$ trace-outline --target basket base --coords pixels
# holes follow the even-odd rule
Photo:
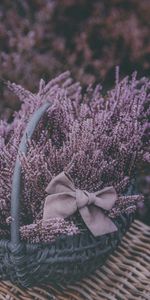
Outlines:
[[[0,299],[16,299],[25,300],[23,299],[40,300],[54,299],[61,300],[108,300],[112,299],[116,300],[135,299],[150,299],[150,290],[149,286],[150,274],[150,264],[148,264],[149,260],[150,246],[149,239],[150,241],[150,228],[139,221],[135,221],[132,225],[129,232],[125,236],[122,241],[121,244],[115,254],[110,257],[105,265],[96,271],[92,276],[88,277],[74,285],[64,287],[61,285],[57,286],[47,285],[38,286],[27,290],[23,289],[18,289],[18,287],[9,282],[0,282]]]

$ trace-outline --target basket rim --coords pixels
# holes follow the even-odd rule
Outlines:
[[[9,280],[27,288],[33,286],[37,282],[46,282],[50,280],[52,281],[71,282],[79,279],[89,272],[93,271],[97,266],[103,265],[108,257],[116,250],[122,239],[132,222],[134,217],[134,212],[120,217],[115,221],[118,228],[118,231],[100,236],[95,238],[90,232],[86,232],[86,234],[82,234],[70,236],[60,237],[52,244],[42,244],[44,243],[37,244],[33,243],[33,244],[22,241],[15,245],[9,240],[0,240],[0,249],[2,254],[1,269],[2,274],[0,274],[1,279]]]
[[[68,243],[69,246],[75,242],[79,242],[79,240],[83,240],[85,244],[89,242],[90,240],[90,244],[89,248],[93,248],[107,238],[110,239],[118,238],[120,240],[124,234],[124,230],[123,229],[127,230],[128,225],[131,223],[129,219],[133,217],[135,213],[133,212],[129,214],[127,213],[123,213],[113,220],[116,225],[118,229],[116,232],[109,233],[99,236],[95,237],[87,228],[84,232],[80,232],[76,234],[71,235],[67,235],[63,234],[58,236],[54,241],[50,242],[37,242],[39,243],[34,242],[30,242],[22,240],[19,241],[18,245],[26,246],[26,248],[30,251],[37,249],[41,250],[49,246],[53,247],[54,246],[65,243],[66,244]],[[0,239],[0,247],[6,247],[6,243],[11,251],[12,247],[13,249],[11,239]],[[123,220],[126,220],[127,227],[126,225],[122,230],[120,224]],[[84,246],[82,249],[84,250],[88,246]]]

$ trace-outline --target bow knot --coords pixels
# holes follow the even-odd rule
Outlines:
[[[87,192],[88,200],[88,201],[87,205],[91,205],[95,203],[96,199],[95,193],[91,193]]]
[[[94,193],[90,193],[86,191],[78,189],[76,189],[76,198],[77,208],[80,209],[86,206],[88,206],[94,203],[95,201],[95,195]]]
[[[72,180],[70,176],[66,173],[62,172],[51,180],[46,190],[49,195],[46,198],[44,206],[43,221],[56,217],[65,218],[70,216],[74,214],[78,210],[82,218],[86,225],[93,234],[94,236],[98,236],[112,232],[116,231],[117,229],[116,225],[112,221],[104,212],[106,209],[107,211],[111,209],[115,203],[117,199],[117,195],[115,189],[112,187],[107,187],[99,191],[91,193],[84,190],[76,189]]]

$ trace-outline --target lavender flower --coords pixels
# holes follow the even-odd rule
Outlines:
[[[46,242],[48,238],[45,227],[43,230],[41,221],[46,194],[45,189],[51,178],[64,170],[68,172],[72,177],[77,188],[85,189],[91,192],[96,191],[111,184],[115,187],[120,199],[115,208],[110,212],[110,216],[114,217],[122,211],[135,210],[136,206],[136,200],[142,199],[138,196],[133,197],[131,196],[125,197],[121,196],[125,193],[131,180],[135,175],[136,169],[140,161],[144,159],[149,153],[149,142],[146,138],[146,131],[149,125],[147,120],[147,115],[149,111],[149,80],[145,78],[138,80],[135,73],[130,80],[128,77],[120,82],[118,72],[116,78],[116,87],[103,96],[101,87],[98,85],[94,90],[90,86],[84,94],[79,83],[72,83],[69,72],[65,72],[47,84],[46,86],[43,80],[41,80],[38,94],[32,94],[15,84],[8,83],[8,88],[16,94],[20,99],[22,103],[20,111],[15,114],[13,124],[2,123],[0,129],[1,138],[0,171],[0,180],[1,184],[0,193],[0,226],[5,226],[8,230],[8,225],[5,220],[10,216],[10,200],[12,176],[19,143],[28,120],[36,109],[42,105],[45,101],[49,101],[51,105],[40,121],[31,140],[27,140],[28,146],[28,151],[27,155],[20,154],[20,159],[22,166],[22,213],[21,217],[22,221],[21,234],[23,239],[32,240],[32,230],[34,227],[34,235],[33,240],[40,240],[44,241],[44,233]],[[54,236],[62,233],[71,234],[78,233],[78,222],[71,218],[67,221],[62,219],[60,229],[56,228],[55,223],[50,225],[52,234],[48,239],[53,240]]]

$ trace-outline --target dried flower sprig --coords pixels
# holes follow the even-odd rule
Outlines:
[[[14,166],[20,140],[27,123],[34,111],[46,101],[50,101],[51,105],[40,121],[34,133],[32,140],[27,140],[28,146],[28,152],[26,156],[20,153],[20,159],[22,166],[22,225],[25,225],[21,235],[25,238],[25,232],[29,235],[25,228],[37,228],[36,224],[40,224],[42,216],[44,203],[46,194],[45,189],[52,177],[64,170],[70,174],[74,181],[76,187],[90,191],[96,191],[108,185],[113,185],[116,189],[119,196],[121,196],[125,193],[132,178],[135,177],[135,173],[138,163],[149,154],[149,149],[148,145],[149,141],[145,140],[145,133],[149,125],[147,117],[149,110],[149,80],[145,78],[138,80],[135,73],[133,75],[131,79],[127,77],[119,83],[118,71],[116,75],[116,84],[115,88],[107,93],[105,97],[102,94],[100,85],[93,89],[90,86],[84,94],[83,94],[79,83],[73,83],[68,71],[49,82],[46,86],[43,80],[40,83],[39,91],[36,95],[25,91],[22,87],[15,84],[8,83],[9,89],[19,96],[22,103],[20,111],[15,114],[14,120],[10,126],[5,123],[1,123],[0,132],[2,137],[0,163],[0,180],[1,184],[0,193],[0,225],[6,223],[5,220],[10,216],[10,203],[11,183]],[[137,206],[132,202],[133,198],[129,196],[126,198],[122,198],[122,205],[118,204],[113,211],[113,215],[118,215],[119,211],[127,211],[127,202],[132,210]],[[61,227],[63,233],[71,233],[70,228],[75,232],[71,224],[71,219]],[[43,237],[43,230],[40,235]],[[140,199],[137,195],[135,199]],[[77,230],[75,223],[75,230]]]
[[[80,232],[78,227],[72,222],[74,221],[68,221],[63,219],[55,218],[55,219],[48,220],[46,224],[43,224],[41,220],[36,222],[36,224],[32,224],[24,226],[23,225],[20,229],[21,239],[32,243],[38,243],[42,242],[47,243],[53,242],[58,236],[63,235],[72,235],[77,234]]]

